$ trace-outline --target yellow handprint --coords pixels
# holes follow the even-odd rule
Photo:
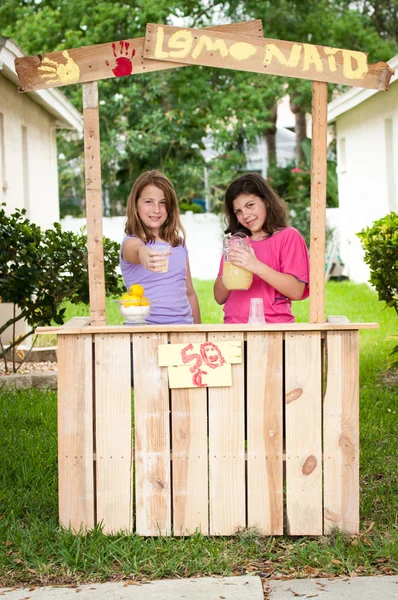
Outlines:
[[[37,68],[44,73],[40,75],[43,79],[47,79],[52,82],[73,83],[78,81],[80,76],[80,70],[78,66],[69,55],[66,50],[61,53],[67,60],[66,64],[60,64],[55,61],[45,58],[43,59],[42,64],[47,66],[41,66]]]

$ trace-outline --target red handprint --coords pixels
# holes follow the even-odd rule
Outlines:
[[[116,67],[112,69],[113,74],[118,77],[131,75],[133,68],[132,63],[132,59],[135,55],[135,50],[133,47],[131,50],[131,58],[128,57],[130,44],[131,43],[123,41],[123,40],[119,42],[120,48],[118,52],[116,49],[116,44],[112,43],[113,54],[114,54],[116,61]],[[106,59],[105,63],[108,67],[111,64]]]

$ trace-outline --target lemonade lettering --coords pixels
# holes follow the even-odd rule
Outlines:
[[[330,47],[326,47],[275,40],[264,44],[264,40],[259,40],[257,45],[246,42],[235,42],[230,39],[224,39],[207,34],[195,35],[193,31],[186,29],[177,30],[165,42],[164,28],[160,26],[156,28],[156,40],[154,58],[158,59],[173,58],[178,60],[190,57],[195,60],[205,53],[210,53],[221,58],[231,57],[241,62],[248,60],[260,51],[264,53],[263,66],[278,65],[293,69],[298,69],[304,73],[313,69],[318,73],[334,73],[340,69],[344,77],[353,80],[362,79],[368,72],[368,63],[366,53]]]

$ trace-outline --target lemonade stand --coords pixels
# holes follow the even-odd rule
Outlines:
[[[61,524],[76,531],[102,523],[105,532],[134,531],[142,535],[187,535],[199,530],[204,534],[231,535],[239,528],[255,526],[266,535],[323,535],[337,527],[352,533],[359,532],[359,331],[378,324],[351,323],[344,317],[324,317],[327,102],[327,82],[387,91],[392,71],[386,63],[368,64],[366,53],[264,38],[261,22],[251,21],[202,29],[191,29],[148,24],[145,37],[16,59],[21,92],[81,82],[83,94],[87,219],[90,299],[90,318],[74,318],[63,326],[40,330],[58,334],[58,359],[59,516]],[[187,66],[202,65],[302,78],[313,81],[310,275],[309,323],[250,325],[106,325],[103,257],[98,80]],[[134,404],[131,387],[131,348],[134,362]]]

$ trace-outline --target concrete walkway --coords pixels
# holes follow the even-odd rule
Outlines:
[[[363,577],[327,579],[300,579],[280,581],[273,580],[267,582],[269,589],[265,597],[271,600],[291,600],[297,597],[301,597],[304,599],[317,597],[320,600],[398,600],[398,576],[377,576],[373,577]]]
[[[33,592],[31,588],[21,588],[6,592],[6,590],[0,589],[0,596],[6,600],[61,600],[211,600],[218,600],[225,598],[225,600],[263,600],[262,582],[258,576],[246,576],[242,577],[214,578],[198,578],[174,580],[163,580],[134,585],[130,585],[122,582],[85,585],[74,588],[48,587],[36,588]]]
[[[257,576],[247,576],[220,578],[198,578],[175,580],[162,580],[139,584],[121,582],[83,585],[76,588],[54,587],[0,589],[0,596],[6,600],[76,600],[76,593],[79,592],[78,600],[251,600],[292,600],[297,597],[308,598],[317,598],[321,600],[398,600],[398,576],[366,577],[326,579],[315,579],[271,580],[267,581],[268,590],[264,594],[261,579]]]

